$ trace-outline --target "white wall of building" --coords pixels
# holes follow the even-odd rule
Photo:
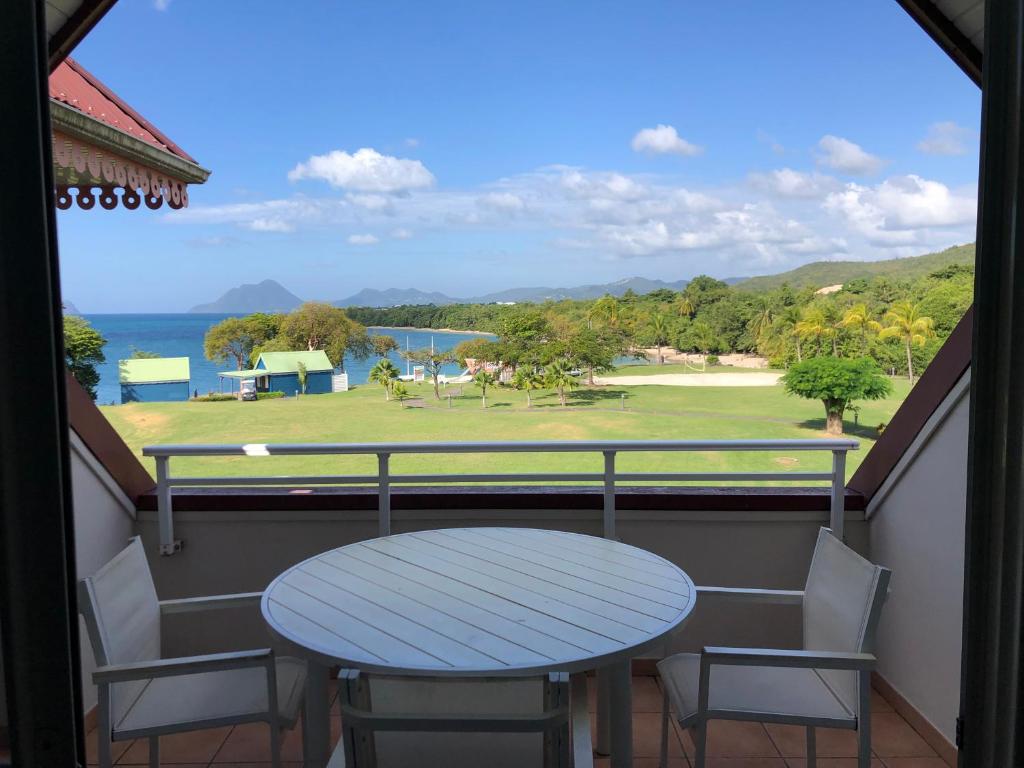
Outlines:
[[[71,432],[71,455],[74,508],[76,561],[78,578],[89,575],[101,567],[126,545],[129,538],[134,535],[134,506],[74,432]],[[82,671],[83,702],[86,713],[95,706],[97,699],[95,687],[90,680],[96,665],[84,624],[79,616]]]
[[[882,614],[878,641],[879,673],[952,743],[955,736],[955,721],[959,711],[961,654],[969,407],[969,373],[943,402],[901,464],[872,500],[868,510],[869,549],[872,560],[893,570],[890,595]]]

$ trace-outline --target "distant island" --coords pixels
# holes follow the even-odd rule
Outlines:
[[[64,314],[73,315],[80,315],[81,313],[73,303],[65,299],[62,300],[63,312]]]
[[[590,284],[573,287],[529,287],[513,288],[472,297],[453,297],[440,292],[412,288],[364,289],[350,296],[329,302],[338,307],[362,307],[376,309],[404,306],[446,306],[451,305],[517,303],[571,300],[591,300],[606,295],[621,297],[627,293],[643,295],[659,290],[681,291],[688,285],[688,280],[666,281],[635,276],[608,283]],[[730,278],[723,281],[742,291],[759,294],[789,284],[793,289],[838,287],[852,280],[884,276],[896,280],[914,280],[928,274],[939,267],[951,264],[974,264],[975,244],[966,244],[919,256],[876,261],[818,261],[780,274],[743,278]],[[304,301],[275,281],[268,279],[256,284],[245,284],[231,289],[214,302],[195,306],[189,312],[202,313],[290,312]],[[71,305],[66,305],[68,313],[73,311]]]
[[[192,313],[240,313],[269,312],[289,312],[301,305],[303,301],[274,280],[267,279],[255,284],[244,284],[228,291],[215,301],[209,303],[196,305],[188,311]]]

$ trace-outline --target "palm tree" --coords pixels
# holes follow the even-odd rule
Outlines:
[[[545,373],[545,379],[547,386],[551,387],[557,390],[561,406],[566,406],[566,400],[565,391],[574,389],[577,383],[575,377],[572,375],[570,366],[565,360],[557,359],[548,366]]]
[[[383,358],[376,363],[369,373],[369,380],[384,386],[386,400],[389,400],[393,386],[399,375],[399,371],[395,365],[387,358]]]
[[[600,321],[609,327],[613,327],[617,326],[620,318],[620,312],[619,303],[616,298],[608,294],[606,294],[592,304],[588,310],[587,315],[591,328],[594,320]]]
[[[392,385],[392,392],[395,397],[400,403],[403,409],[404,407],[404,400],[409,398],[409,390],[403,382],[395,380]]]
[[[308,370],[304,363],[300,362],[297,365],[297,378],[303,395],[306,394],[307,383],[308,379]]]
[[[668,342],[669,328],[664,316],[660,313],[656,313],[650,317],[648,324],[648,329],[651,334],[651,339],[657,349],[657,354],[658,364],[661,365],[665,362],[662,353],[662,349]]]
[[[696,321],[691,328],[691,338],[705,357],[706,358],[713,348],[716,348],[717,340],[714,330],[709,324],[703,321]]]
[[[514,388],[525,391],[527,400],[527,408],[532,407],[532,403],[531,390],[539,389],[543,387],[544,383],[543,379],[532,370],[525,367],[520,367],[516,371],[512,380],[512,384]]]
[[[481,367],[473,377],[474,382],[480,387],[482,398],[482,407],[486,408],[486,391],[488,386],[494,384],[496,380],[494,376],[485,369]]]
[[[681,292],[678,296],[673,305],[674,308],[677,314],[682,317],[690,318],[694,315],[695,308],[692,301],[686,294]]]
[[[838,325],[858,331],[861,338],[861,356],[867,356],[868,336],[869,331],[877,334],[881,329],[881,324],[874,320],[871,313],[866,304],[862,302],[854,305],[847,309]]]
[[[757,345],[761,346],[771,329],[775,318],[773,305],[770,299],[764,296],[760,296],[755,301],[755,312],[748,325],[751,332]]]
[[[927,340],[935,336],[934,323],[931,317],[919,315],[920,306],[909,301],[901,301],[892,305],[883,318],[890,324],[880,330],[879,337],[883,339],[894,338],[901,338],[905,346],[910,384],[914,384],[914,376],[912,358],[912,345],[923,346]]]
[[[795,324],[795,332],[799,338],[816,341],[818,354],[820,354],[824,340],[833,339],[833,352],[835,356],[835,329],[829,322],[823,310],[819,307],[809,306],[802,311],[800,321]]]

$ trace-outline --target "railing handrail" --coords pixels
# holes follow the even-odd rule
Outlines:
[[[615,538],[615,482],[677,481],[830,480],[830,524],[836,536],[842,537],[845,512],[845,453],[860,448],[857,440],[846,438],[792,440],[690,440],[442,442],[406,443],[304,443],[192,444],[145,446],[142,454],[156,459],[158,512],[161,554],[172,554],[181,548],[173,533],[172,488],[184,486],[335,485],[368,484],[377,486],[380,536],[391,533],[391,485],[398,483],[500,482],[504,481],[537,482],[585,481],[599,483],[603,494],[603,525],[605,537]],[[618,452],[685,452],[689,451],[742,452],[771,451],[828,451],[832,453],[832,470],[823,472],[616,472],[615,463]],[[268,477],[172,477],[169,466],[171,457],[222,456],[286,456],[291,455],[376,455],[378,466],[377,475],[325,475]],[[443,454],[495,453],[597,453],[603,455],[604,472],[504,473],[473,474],[469,473],[391,474],[390,459],[393,454]]]
[[[398,443],[259,443],[237,444],[174,444],[143,447],[143,455],[151,457],[193,456],[276,455],[349,455],[457,453],[554,452],[601,452],[609,450],[619,452],[700,451],[731,451],[744,452],[790,450],[796,451],[857,450],[860,443],[853,439],[832,439],[793,440],[652,440],[602,441],[481,441]]]

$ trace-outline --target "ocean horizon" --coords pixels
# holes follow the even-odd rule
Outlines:
[[[90,314],[81,315],[108,340],[103,350],[107,361],[96,367],[101,379],[97,388],[97,404],[120,404],[120,386],[118,376],[118,360],[130,358],[134,349],[155,353],[163,357],[188,357],[190,361],[190,389],[201,394],[221,391],[217,373],[233,369],[234,365],[217,363],[206,360],[203,349],[204,336],[211,326],[227,318],[241,316],[237,313],[218,314],[183,313],[141,314]],[[380,327],[370,327],[370,335],[393,335],[404,350],[431,347],[431,341],[437,350],[447,350],[470,338],[494,338],[490,334],[470,332]],[[368,383],[368,373],[378,358],[372,356],[366,360],[358,360],[347,354],[343,364],[352,386]],[[407,364],[395,351],[388,356],[404,374]],[[448,365],[444,372],[452,376],[462,371],[458,365]]]

